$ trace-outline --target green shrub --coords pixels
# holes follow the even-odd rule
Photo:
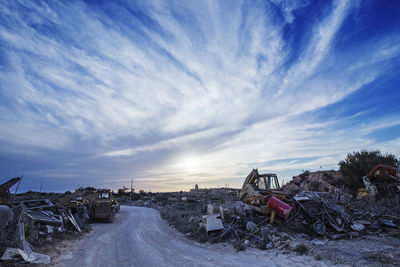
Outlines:
[[[359,152],[355,152],[347,154],[347,158],[339,162],[340,170],[344,178],[345,183],[354,190],[363,187],[362,177],[370,171],[374,166],[378,164],[382,164],[389,165],[397,167],[399,164],[399,159],[394,155],[389,153],[384,155],[378,150],[372,151],[362,150]]]

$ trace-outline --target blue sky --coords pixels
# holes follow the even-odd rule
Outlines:
[[[286,181],[303,170],[312,170],[337,168],[337,163],[350,152],[362,149],[376,149],[400,155],[400,1],[316,1],[272,0],[268,1],[0,1],[0,176],[3,181],[24,173],[21,190],[38,190],[42,181],[45,191],[66,191],[81,186],[117,188],[128,186],[132,177],[135,188],[156,191],[188,190],[196,183],[203,187],[230,185],[238,188],[251,168],[275,173]]]

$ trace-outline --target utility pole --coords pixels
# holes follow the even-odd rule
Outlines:
[[[41,193],[42,189],[43,182],[42,180],[40,187],[40,191]]]
[[[16,195],[22,179],[23,178],[23,174],[21,174],[21,179],[19,181],[14,193],[14,195]]]
[[[131,180],[130,193],[130,199],[132,202],[132,195],[133,181],[133,177]]]

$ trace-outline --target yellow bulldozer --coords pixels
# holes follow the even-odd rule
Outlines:
[[[90,203],[90,218],[93,220],[101,220],[109,222],[112,222],[114,218],[116,213],[118,213],[120,206],[117,201],[113,198],[111,190],[98,190],[96,193],[95,197]]]

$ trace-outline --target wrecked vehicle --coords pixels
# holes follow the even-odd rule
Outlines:
[[[117,201],[113,198],[111,190],[100,190],[96,192],[96,196],[95,199],[91,202],[90,209],[90,215],[91,219],[98,220],[104,220],[108,222],[112,222],[116,213],[119,211],[120,207]]]
[[[10,193],[10,188],[20,181],[21,177],[17,177],[8,181],[0,186],[0,260],[6,262],[14,262],[20,260],[31,263],[42,264],[47,264],[51,261],[50,256],[34,252],[32,245],[40,244],[44,241],[51,241],[55,236],[63,234],[75,234],[80,232],[87,227],[86,220],[83,212],[79,213],[80,209],[72,209],[67,206],[55,204],[49,199],[43,198],[39,195],[34,195],[38,198],[19,200],[17,196]]]
[[[358,199],[366,196],[374,197],[381,190],[389,189],[400,190],[400,169],[392,166],[379,164],[374,166],[363,178],[363,182],[365,187],[358,190]]]
[[[270,173],[263,174],[259,174],[258,169],[253,169],[246,178],[241,189],[238,194],[239,201],[242,201],[248,205],[254,210],[260,213],[265,214],[270,214],[272,210],[268,206],[268,202],[271,197],[281,200],[286,199],[286,195],[282,191],[276,174]]]

